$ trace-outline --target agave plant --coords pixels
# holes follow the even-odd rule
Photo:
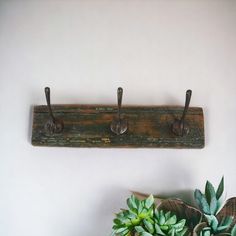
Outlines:
[[[183,236],[187,231],[187,227],[185,226],[186,220],[184,219],[178,221],[177,216],[169,211],[165,213],[162,209],[159,211],[154,203],[154,199],[151,194],[147,199],[141,200],[138,199],[133,195],[127,200],[128,210],[124,210],[117,214],[114,220],[113,235],[126,236],[138,235],[143,236],[166,236],[164,235],[171,236]]]
[[[224,178],[223,176],[218,187],[216,192],[212,184],[208,181],[206,182],[205,189],[205,194],[204,194],[198,189],[195,190],[194,196],[197,203],[201,211],[206,215],[216,215],[221,206],[221,204],[220,199],[223,193],[224,189]]]
[[[207,180],[205,187],[205,195],[198,189],[195,190],[194,196],[197,203],[200,209],[203,213],[207,222],[196,226],[195,233],[198,235],[203,236],[220,235],[224,234],[225,235],[233,235],[235,236],[236,230],[234,219],[234,214],[236,213],[230,214],[229,212],[225,207],[223,208],[222,207],[221,198],[224,191],[224,180],[223,176],[218,187],[216,191],[211,183]],[[235,199],[230,200],[230,204],[235,201]],[[223,210],[220,211],[221,207]]]

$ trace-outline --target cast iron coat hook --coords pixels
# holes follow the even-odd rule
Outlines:
[[[175,135],[179,136],[183,136],[188,134],[189,132],[189,127],[185,120],[186,115],[188,110],[191,98],[192,92],[192,90],[187,90],[186,93],[185,105],[183,113],[181,119],[175,119],[174,123],[172,125],[172,131]]]
[[[118,105],[118,113],[116,118],[114,118],[111,124],[111,131],[116,134],[118,135],[122,134],[126,132],[128,128],[128,121],[125,119],[121,118],[121,108],[122,102],[123,90],[120,86],[117,91]]]
[[[45,93],[46,99],[49,115],[50,118],[49,119],[46,123],[45,126],[45,130],[51,134],[55,133],[59,133],[62,132],[64,126],[63,121],[56,118],[55,117],[53,114],[50,101],[50,89],[49,87],[45,87]]]

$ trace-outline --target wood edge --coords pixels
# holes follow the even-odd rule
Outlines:
[[[117,105],[115,104],[53,104],[50,106],[67,107],[86,107],[117,107]],[[177,105],[146,105],[132,104],[128,104],[126,105],[122,105],[122,107],[130,107],[139,108],[137,107],[146,108],[182,108],[185,106]],[[33,105],[34,109],[35,108],[47,107],[47,105]],[[188,108],[193,109],[201,109],[202,112],[204,108],[196,106],[191,107],[191,106]]]

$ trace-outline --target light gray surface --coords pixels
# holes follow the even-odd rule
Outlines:
[[[4,236],[108,236],[112,225],[113,213],[123,207],[130,190],[151,193],[170,193],[179,191],[184,195],[196,187],[203,188],[206,178],[216,184],[220,181],[221,175],[225,175],[228,197],[236,195],[236,150],[235,146],[236,116],[236,1],[201,1],[197,0],[179,1],[47,1],[0,1],[0,121],[1,127],[0,146],[0,234]],[[134,150],[119,149],[113,150],[50,148],[32,147],[30,143],[31,123],[31,104],[45,104],[44,86],[51,86],[52,103],[116,103],[116,88],[121,85],[124,89],[123,104],[170,105],[183,105],[185,96],[185,90],[189,88],[193,90],[191,106],[203,106],[205,114],[206,147],[202,150],[150,150],[144,149]]]

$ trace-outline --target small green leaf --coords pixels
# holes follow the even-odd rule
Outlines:
[[[121,233],[126,230],[127,230],[127,227],[122,227],[124,228],[120,228],[116,230],[117,235],[118,234]]]
[[[224,176],[223,176],[217,189],[216,196],[217,200],[222,196],[224,189]]]
[[[131,197],[132,201],[136,204],[136,209],[138,207],[138,203],[141,201],[135,197],[136,196],[132,194]]]
[[[138,214],[140,214],[143,210],[143,206],[141,201],[139,202],[138,203],[138,207],[137,205],[138,209]]]
[[[216,228],[218,226],[218,222],[217,218],[213,215],[205,215],[206,219],[207,219],[208,225],[213,226],[211,225],[216,225]],[[203,228],[206,229],[207,229],[207,227]]]
[[[180,236],[184,236],[186,233],[188,229],[189,228],[185,227],[184,228],[182,231],[178,232],[178,235]]]
[[[168,219],[171,217],[171,212],[169,210],[166,214],[165,212],[165,218]]]
[[[225,225],[226,226],[221,226],[217,228],[217,233],[219,233],[227,229],[229,226]]]
[[[159,216],[160,216],[159,219],[159,224],[162,225],[165,223],[165,217],[163,212],[161,209]]]
[[[208,181],[207,180],[205,187],[205,196],[208,204],[210,205],[211,198],[211,194],[209,185],[211,185],[212,186],[210,182]]]
[[[218,203],[216,197],[214,197],[211,199],[210,206],[210,210],[211,214],[215,215],[218,209]]]
[[[165,223],[165,224],[170,225],[176,224],[177,220],[177,219],[176,215],[174,215],[168,219]]]
[[[186,221],[187,220],[183,219],[181,220],[176,224],[172,227],[176,228],[183,228],[186,222]]]
[[[145,207],[149,209],[154,203],[154,199],[153,195],[150,195],[145,201]]]
[[[211,215],[210,208],[209,204],[208,204],[206,199],[203,194],[202,194],[200,190],[196,189],[194,193],[194,196],[197,203],[199,207],[203,212],[204,213],[210,215],[210,213]]]
[[[143,232],[142,231],[141,236],[153,236],[153,235],[147,232]]]
[[[149,221],[145,220],[143,222],[147,230],[152,234],[154,233],[154,227],[153,226]]]
[[[141,226],[135,226],[135,230],[139,233],[145,232],[144,228]]]
[[[211,227],[214,233],[215,232],[216,234],[218,226],[218,221],[216,217],[215,217],[213,221],[212,219],[211,226]]]
[[[157,234],[165,236],[163,235],[165,235],[158,224],[155,224],[155,229]]]
[[[136,204],[133,202],[131,198],[128,198],[127,200],[127,204],[130,210],[131,210],[135,212],[137,208]]]
[[[206,182],[205,193],[208,205],[210,205],[210,213],[213,215],[215,215],[217,211],[218,207],[217,201],[216,194],[215,190],[212,184],[208,181]]]
[[[128,236],[129,230],[130,229],[127,229],[122,232],[121,233],[122,236]]]
[[[205,231],[203,235],[206,236],[211,236],[211,232],[208,230],[209,231]]]
[[[233,216],[226,216],[225,218],[224,216],[220,223],[220,226],[227,226],[228,227],[232,224],[233,220]]]

